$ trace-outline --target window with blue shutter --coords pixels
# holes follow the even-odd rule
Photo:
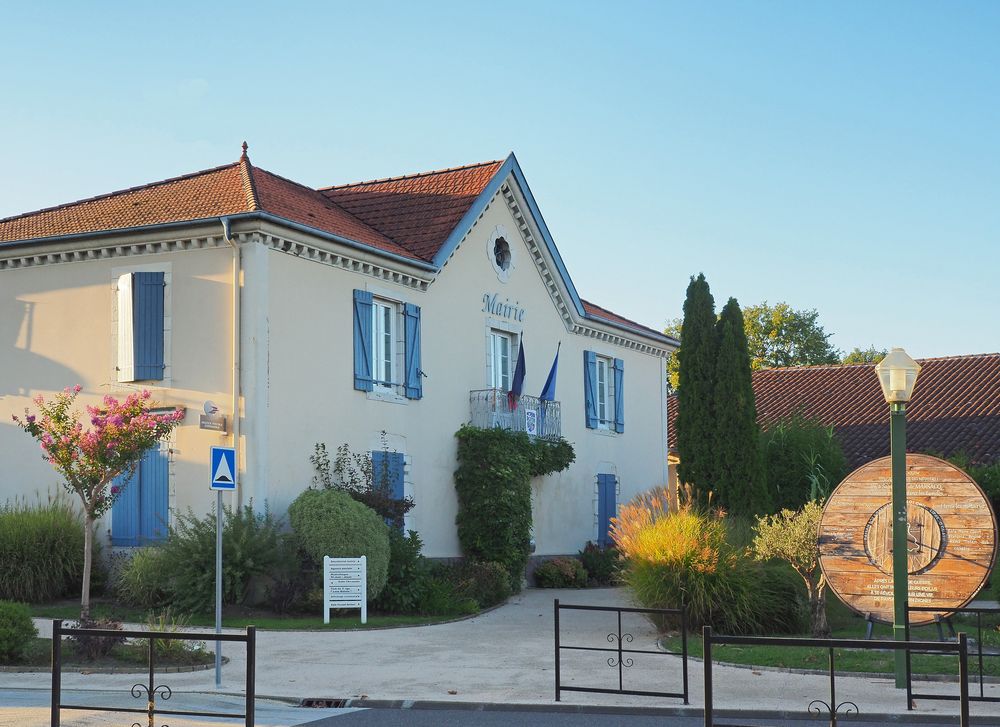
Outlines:
[[[624,430],[624,409],[623,376],[624,365],[622,360],[616,358],[613,363],[614,377],[614,427],[616,432],[622,433]]]
[[[405,327],[405,387],[406,397],[410,399],[422,399],[421,343],[421,310],[419,306],[407,303],[404,307]]]
[[[385,487],[393,500],[401,500],[405,497],[404,480],[405,459],[403,453],[380,450],[375,450],[371,452],[372,464],[372,472],[374,483],[377,488]],[[392,525],[391,521],[387,519],[387,524]]]
[[[164,272],[135,272],[133,276],[133,339],[135,374],[136,380],[162,380],[164,369]]]
[[[369,392],[373,390],[372,360],[372,308],[373,296],[369,291],[354,289],[353,313],[354,349],[354,389]]]
[[[598,500],[597,504],[598,526],[597,536],[598,540],[598,545],[606,547],[612,544],[610,536],[611,518],[617,516],[617,483],[616,476],[612,474],[601,474],[597,475],[598,483]]]
[[[597,392],[597,373],[596,354],[592,351],[584,351],[584,382],[585,416],[587,428],[596,429],[598,425],[597,402],[596,398]]]
[[[134,546],[166,540],[168,530],[168,460],[166,452],[156,445],[145,453],[131,477],[120,477],[111,485],[122,488],[112,507],[111,542],[117,546]]]

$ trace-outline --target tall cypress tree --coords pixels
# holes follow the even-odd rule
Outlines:
[[[676,422],[678,453],[679,457],[678,476],[680,481],[691,486],[701,503],[707,502],[708,493],[714,489],[715,470],[714,403],[717,345],[716,317],[713,298],[703,273],[692,278],[687,289],[679,349],[677,353],[679,364],[678,411]]]
[[[747,515],[759,515],[769,512],[770,503],[764,475],[751,374],[750,362],[742,312],[735,298],[730,298],[721,313],[716,326],[719,344],[715,370],[715,383],[713,392],[715,477],[714,487],[715,499],[720,506],[733,513]]]

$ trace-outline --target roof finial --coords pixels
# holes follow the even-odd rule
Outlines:
[[[249,161],[247,152],[248,148],[248,143],[244,140],[242,144],[242,154],[239,161]]]

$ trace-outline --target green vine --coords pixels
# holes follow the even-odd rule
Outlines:
[[[576,459],[572,444],[561,438],[551,441],[531,438],[523,432],[511,432],[500,429],[485,429],[464,425],[457,432],[459,466],[454,475],[459,504],[456,520],[459,539],[464,553],[474,560],[499,562],[508,570],[514,590],[519,590],[522,576],[530,552],[531,512],[531,478],[564,470]]]

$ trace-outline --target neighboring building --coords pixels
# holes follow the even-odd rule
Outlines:
[[[416,501],[406,524],[420,533],[430,556],[457,556],[454,433],[464,423],[520,429],[534,426],[539,436],[562,435],[575,445],[577,460],[567,471],[534,482],[534,532],[539,554],[570,553],[605,534],[616,504],[666,480],[667,415],[664,357],[678,346],[673,339],[584,300],[578,295],[515,158],[408,176],[314,190],[253,166],[245,150],[237,163],[0,221],[0,430],[0,500],[57,491],[58,479],[29,438],[9,421],[36,396],[82,383],[81,404],[147,387],[164,407],[186,406],[188,416],[167,444],[147,454],[133,484],[101,526],[114,544],[129,545],[161,539],[173,511],[210,509],[208,448],[237,441],[239,489],[230,504],[248,503],[280,513],[313,479],[310,457],[317,442],[385,455],[395,491]],[[512,412],[506,403],[522,341],[527,363],[524,395]],[[200,428],[199,416],[207,399],[229,418],[225,434]],[[537,400],[560,343],[556,402]]]
[[[1000,353],[919,359],[921,367],[912,398],[906,411],[907,450],[947,457],[962,453],[968,457],[970,464],[979,465],[1000,461]],[[889,455],[889,411],[872,364],[791,367],[759,370],[752,373],[758,423],[763,429],[798,412],[832,427],[852,470],[871,460]],[[676,460],[676,433],[673,426],[677,410],[677,396],[670,396],[669,456]]]

